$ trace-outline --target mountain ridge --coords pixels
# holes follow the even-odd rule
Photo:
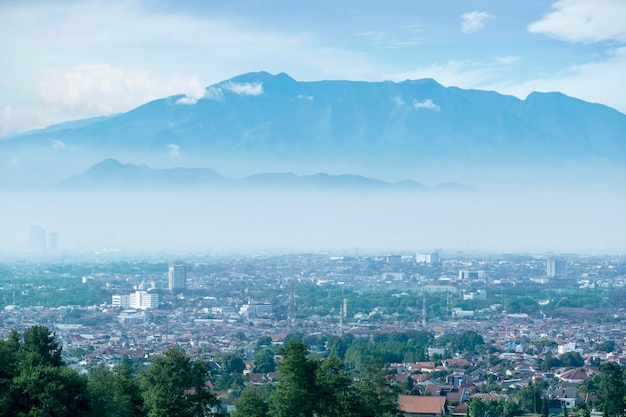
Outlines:
[[[358,175],[318,173],[310,175],[298,175],[292,172],[282,173],[259,173],[240,178],[228,178],[211,169],[183,168],[154,169],[144,165],[124,164],[112,158],[107,158],[80,174],[43,188],[51,188],[57,190],[72,190],[77,191],[105,189],[123,190],[138,187],[149,189],[168,189],[172,188],[187,189],[201,188],[242,189],[282,189],[305,190],[355,190],[366,191],[370,190],[387,191],[440,191],[454,188],[455,191],[478,191],[473,187],[463,184],[441,184],[427,187],[417,181],[409,180],[394,182],[383,181]]]
[[[0,181],[37,182],[37,177],[62,179],[109,156],[137,163],[162,166],[176,164],[188,167],[213,167],[220,171],[261,172],[273,171],[348,172],[377,177],[384,173],[396,178],[433,176],[436,182],[465,179],[465,166],[514,168],[520,171],[543,169],[572,176],[586,167],[600,179],[610,176],[600,171],[607,166],[622,168],[626,163],[626,115],[604,105],[585,102],[559,93],[532,93],[524,100],[490,91],[446,87],[431,79],[374,82],[329,80],[299,82],[285,73],[256,72],[243,74],[206,87],[204,97],[198,98],[176,95],[151,101],[124,113],[12,136],[0,142],[0,150],[19,162],[14,168],[0,168]],[[542,181],[550,175],[537,174],[537,181]]]

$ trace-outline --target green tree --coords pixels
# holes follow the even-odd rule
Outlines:
[[[309,353],[308,348],[302,341],[292,340],[280,351],[283,356],[283,361],[279,363],[278,368],[281,373],[277,388],[270,405],[270,414],[274,417],[312,417],[318,405],[316,395],[317,391],[316,374],[318,362],[307,358]]]
[[[615,342],[611,340],[597,344],[595,349],[608,353],[612,352],[615,350],[616,346]]]
[[[248,387],[242,391],[240,396],[235,403],[235,413],[233,413],[231,417],[267,417],[269,410],[269,405],[264,399],[262,391],[257,387]]]
[[[540,385],[536,383],[531,381],[525,386],[520,389],[516,394],[517,399],[519,407],[524,411],[531,413],[537,414],[541,410],[542,402],[542,389]]]
[[[605,362],[600,368],[601,373],[600,384],[600,392],[604,400],[604,413],[609,416],[620,416],[623,414],[625,406],[626,385],[624,381],[624,370],[620,365],[614,362]]]
[[[479,397],[473,397],[469,403],[469,412],[471,417],[486,417],[487,413],[487,407],[484,401]]]
[[[31,326],[24,331],[23,336],[23,343],[20,352],[21,359],[26,367],[30,367],[38,365],[46,365],[58,367],[64,364],[61,357],[62,349],[54,334],[50,332],[48,328],[44,326]]]
[[[273,345],[272,344],[272,340],[270,336],[263,336],[258,339],[256,345],[255,350],[258,351],[264,347]]]
[[[137,417],[142,416],[142,410],[143,400],[141,396],[141,392],[137,383],[130,375],[131,371],[128,365],[121,363],[112,370],[102,367],[93,369],[89,376],[87,384],[92,413],[90,417]]]
[[[513,401],[506,401],[503,406],[503,416],[506,417],[512,417],[517,415],[520,414],[520,409],[519,411],[518,403]]]
[[[203,416],[214,413],[219,401],[203,384],[203,379],[206,374],[206,364],[201,363],[197,366],[191,363],[188,357],[179,348],[174,348],[165,352],[163,357],[155,358],[150,365],[141,376],[141,385],[144,402],[144,408],[148,417],[188,417]]]
[[[213,361],[220,365],[220,373],[225,374],[242,374],[246,367],[244,361],[240,352],[231,351],[217,354]]]
[[[253,372],[259,373],[263,373],[274,372],[276,369],[276,364],[274,358],[274,353],[268,348],[264,348],[257,352],[255,357],[254,362]]]
[[[584,366],[584,360],[578,352],[567,352],[563,354],[559,358],[561,366],[568,367],[580,367]]]
[[[542,366],[545,371],[549,371],[554,368],[561,366],[561,363],[559,359],[554,357],[550,354],[547,354],[542,364]]]
[[[364,417],[388,417],[397,415],[398,411],[397,402],[397,394],[393,389],[390,382],[390,376],[386,371],[386,366],[379,362],[374,362],[365,367],[360,379],[356,384],[356,399],[352,408],[356,408],[357,415]]]
[[[16,374],[18,359],[18,355],[20,348],[20,335],[14,328],[10,334],[8,339],[0,341],[0,387],[10,388],[12,380]],[[0,389],[0,415],[3,415],[2,411],[6,409],[10,400],[10,389]]]
[[[543,397],[542,402],[542,409],[541,411],[542,417],[549,417],[549,400],[545,397]]]
[[[89,406],[86,385],[86,379],[70,368],[38,365],[24,370],[13,379],[10,390],[8,407],[2,413],[6,416],[36,416],[73,417],[88,416]]]
[[[318,389],[317,396],[319,399],[319,404],[318,415],[328,417],[347,417],[353,414],[350,406],[354,403],[356,395],[349,372],[346,369],[343,363],[339,358],[333,356],[319,363],[316,374]]]

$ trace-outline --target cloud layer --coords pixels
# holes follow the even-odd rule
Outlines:
[[[472,33],[477,32],[483,29],[487,20],[496,18],[495,16],[485,12],[473,11],[462,15],[462,22],[461,31],[464,33]]]
[[[626,42],[626,2],[622,0],[558,0],[553,4],[552,11],[539,20],[529,26],[529,32],[542,34],[559,39],[572,42],[591,43],[605,41],[613,41]]]

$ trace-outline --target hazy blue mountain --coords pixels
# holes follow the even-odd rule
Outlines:
[[[228,180],[213,170],[207,169],[181,168],[159,169],[153,169],[145,165],[123,164],[114,159],[107,159],[96,164],[83,173],[72,177],[55,184],[54,188],[78,190],[88,190],[106,188],[118,189],[123,188],[187,188],[225,184]]]
[[[588,172],[600,172],[608,166],[621,170],[626,163],[626,115],[603,105],[589,103],[557,93],[534,93],[524,100],[492,92],[445,87],[430,79],[384,82],[325,81],[299,82],[284,74],[248,73],[206,88],[206,96],[196,101],[179,95],[150,102],[126,113],[100,119],[91,119],[15,136],[0,142],[0,151],[20,162],[0,173],[6,181],[60,180],[105,158],[114,158],[154,166],[212,167],[222,172],[241,176],[251,172],[347,172],[381,178],[426,178],[427,173],[444,181],[467,181],[463,167],[471,165],[477,173],[488,166],[502,167],[517,172],[507,180],[518,181],[537,175],[539,182],[550,177],[535,167],[552,168],[568,179],[592,165]],[[324,182],[324,177],[311,177],[308,182]],[[344,178],[343,181],[358,184],[358,178]],[[613,174],[599,173],[610,181]]]
[[[408,180],[392,183],[356,175],[332,175],[324,173],[300,176],[293,173],[261,173],[239,179],[227,178],[210,169],[186,168],[154,169],[144,165],[123,164],[114,159],[106,159],[96,164],[81,174],[69,178],[52,185],[51,188],[57,190],[90,191],[106,189],[122,190],[153,189],[185,190],[202,188],[237,189],[253,189],[300,190],[312,189],[330,191],[334,190],[389,191],[435,191],[439,190],[474,191],[473,187],[457,183],[453,188],[448,184],[443,184],[433,187],[425,187],[417,181]]]

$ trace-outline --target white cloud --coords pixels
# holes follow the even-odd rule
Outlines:
[[[522,57],[516,56],[507,56],[503,57],[495,58],[495,61],[502,64],[508,65],[516,63],[520,61]]]
[[[436,105],[431,99],[427,99],[422,102],[415,100],[412,103],[413,108],[418,109],[427,109],[436,111],[440,111],[440,106]]]
[[[461,31],[464,33],[472,33],[477,32],[483,29],[485,25],[486,20],[495,18],[495,16],[485,12],[473,11],[474,12],[469,12],[462,15],[462,24]]]
[[[186,96],[179,99],[175,102],[175,104],[192,105],[196,104],[198,100],[199,99],[192,97]]]
[[[158,98],[182,93],[191,100],[196,100],[204,95],[204,90],[197,77],[174,73],[163,75],[137,70],[126,70],[108,65],[86,64],[76,66],[65,71],[53,70],[46,71],[39,87],[41,96],[47,105],[70,118],[80,118],[117,113],[127,110]]]
[[[394,103],[399,107],[403,107],[406,106],[406,103],[401,97],[397,96],[393,98]]]
[[[314,97],[312,96],[300,94],[300,95],[297,96],[298,99],[303,100],[310,101],[314,101]]]
[[[529,25],[528,30],[533,33],[543,34],[555,38],[572,42],[591,43],[605,41],[626,41],[626,1],[622,0],[557,0],[552,7],[552,11],[546,15],[540,20]]]
[[[168,144],[167,147],[168,151],[168,155],[173,158],[180,158],[180,148],[178,145],[174,144]]]
[[[150,100],[170,95],[185,94],[181,103],[191,103],[202,98],[221,100],[220,91],[205,91],[204,87],[252,70],[263,69],[273,73],[286,72],[301,80],[326,78],[361,79],[376,78],[377,71],[365,55],[326,42],[324,37],[301,31],[292,32],[266,27],[250,18],[227,17],[201,13],[192,14],[185,12],[185,8],[162,8],[143,0],[113,1],[86,0],[69,2],[60,0],[36,0],[29,2],[0,2],[0,61],[11,64],[0,67],[0,135],[43,127],[62,121],[127,111]],[[238,92],[256,94],[262,92],[249,86]]]
[[[210,86],[211,87],[207,87],[205,92],[202,98],[211,100],[220,101],[221,101],[225,98],[221,89],[216,87]]]
[[[257,82],[251,83],[241,83],[227,82],[221,84],[222,88],[231,91],[236,94],[239,95],[258,96],[264,94],[263,87],[262,83]]]
[[[204,94],[198,97],[194,95],[187,95],[177,100],[175,104],[192,105],[196,104],[198,100],[203,99],[207,99],[217,101],[223,101],[224,97],[222,90],[218,87],[209,86],[205,89]]]
[[[421,35],[422,30],[420,25],[415,24],[405,25],[389,30],[374,30],[355,33],[357,36],[363,39],[377,48],[386,49],[397,49],[416,46],[422,44],[424,39]]]
[[[64,150],[66,146],[64,142],[60,140],[54,140],[52,145],[53,149],[55,149]]]

